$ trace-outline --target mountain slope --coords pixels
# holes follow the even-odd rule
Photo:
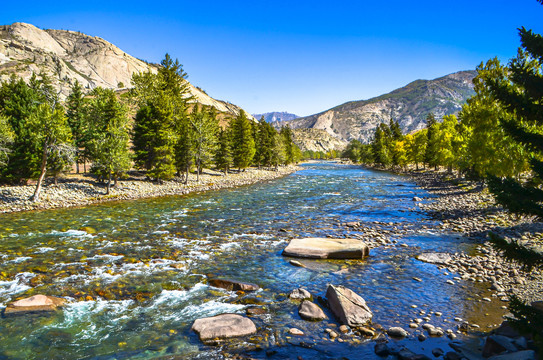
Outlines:
[[[288,122],[291,128],[307,128],[324,130],[331,135],[343,140],[358,139],[366,143],[370,141],[376,127],[382,122],[387,122],[392,118],[398,121],[404,133],[408,133],[423,128],[426,123],[426,116],[431,112],[435,114],[438,119],[446,115],[456,113],[460,110],[463,103],[474,94],[472,81],[476,74],[476,71],[462,71],[432,80],[417,80],[401,88],[380,96],[367,100],[348,102],[318,114],[293,120]]]
[[[286,112],[267,112],[269,113],[257,114],[252,114],[255,118],[259,120],[263,117],[264,117],[265,121],[271,123],[276,124],[276,123],[280,125],[282,122],[287,121],[293,120],[300,117],[296,115]]]
[[[11,25],[0,26],[0,80],[5,80],[14,74],[28,81],[33,73],[44,72],[51,77],[54,86],[60,94],[61,100],[68,95],[72,83],[77,80],[88,90],[98,87],[117,89],[131,86],[132,73],[151,70],[156,72],[157,66],[135,58],[102,38],[90,36],[78,32],[62,30],[43,30],[29,24],[21,23],[15,23]],[[215,107],[218,111],[235,115],[239,114],[240,108],[230,103],[211,98],[204,92],[191,84],[190,91],[196,102]]]

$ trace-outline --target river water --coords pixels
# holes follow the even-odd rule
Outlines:
[[[443,233],[437,230],[438,223],[414,208],[414,195],[432,201],[432,196],[405,177],[339,164],[324,162],[303,165],[301,170],[285,178],[241,188],[182,196],[113,203],[78,208],[0,215],[0,307],[18,298],[39,294],[63,297],[70,300],[64,310],[49,316],[20,316],[0,319],[0,359],[143,359],[220,358],[222,351],[246,353],[255,358],[372,358],[374,341],[346,335],[346,342],[330,341],[323,329],[337,324],[328,310],[330,320],[316,323],[300,320],[296,304],[286,298],[292,289],[303,286],[316,297],[325,295],[327,284],[345,285],[364,297],[374,314],[373,323],[380,327],[401,326],[407,329],[412,318],[424,317],[418,311],[441,312],[442,316],[432,316],[432,325],[456,330],[455,316],[487,328],[498,322],[503,312],[499,304],[478,301],[489,285],[456,281],[451,285],[445,282],[454,277],[433,265],[417,261],[414,256],[426,251],[474,252],[475,245],[456,234]],[[404,229],[392,238],[398,243],[372,249],[369,258],[359,261],[305,260],[306,268],[294,267],[280,254],[290,238],[312,236],[355,236],[362,235],[339,224],[352,221],[389,230]],[[263,306],[268,314],[252,317],[258,328],[258,335],[247,339],[230,341],[221,346],[204,346],[190,329],[194,319],[228,312],[243,313],[251,306]],[[258,284],[262,288],[255,293],[239,294],[207,286],[209,276],[220,276]],[[417,329],[403,344],[412,350],[428,354],[435,345],[447,349],[447,338],[433,338],[423,342],[416,341]],[[306,336],[294,337],[286,333],[291,326],[304,330]]]

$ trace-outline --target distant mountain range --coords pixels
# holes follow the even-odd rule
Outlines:
[[[391,118],[398,121],[404,134],[408,133],[425,127],[427,114],[432,113],[439,119],[446,115],[457,113],[468,98],[474,94],[472,79],[476,76],[476,71],[462,71],[432,80],[417,80],[389,93],[368,100],[352,101],[317,114],[288,121],[287,124],[294,129],[318,129],[326,131],[329,135],[344,141],[357,139],[365,143],[370,142],[376,127],[383,122],[388,122]]]
[[[287,121],[293,120],[299,118],[297,115],[286,112],[267,112],[269,113],[257,114],[252,114],[254,118],[258,119],[259,121],[263,116],[265,120],[265,121],[269,123],[281,123]]]
[[[114,45],[101,38],[87,35],[79,32],[62,30],[42,30],[30,24],[22,23],[0,26],[0,79],[5,80],[14,74],[28,81],[33,73],[45,72],[51,79],[53,85],[59,93],[62,100],[68,95],[72,83],[77,79],[83,87],[89,90],[99,86],[106,88],[119,89],[130,87],[132,74],[149,70],[156,71],[158,66],[138,59],[124,52]],[[191,94],[195,102],[215,107],[219,112],[236,116],[240,112],[241,108],[230,103],[212,98],[199,88],[189,83]]]

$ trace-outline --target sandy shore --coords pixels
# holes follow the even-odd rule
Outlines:
[[[240,173],[236,171],[225,176],[220,172],[206,169],[200,177],[200,181],[196,182],[196,175],[191,174],[187,185],[175,180],[169,181],[159,184],[145,180],[144,176],[139,176],[135,173],[131,174],[129,178],[118,182],[117,186],[112,188],[109,195],[105,195],[105,184],[98,182],[93,176],[69,176],[59,180],[57,185],[53,184],[51,179],[47,179],[40,195],[40,201],[35,203],[29,200],[35,189],[34,185],[22,186],[0,186],[0,213],[4,213],[81,206],[109,201],[128,200],[175,195],[182,195],[194,192],[200,192],[242,186],[275,179],[291,174],[299,169],[295,166],[279,167],[278,171],[250,168]]]

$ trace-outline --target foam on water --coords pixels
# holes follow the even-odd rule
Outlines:
[[[23,292],[31,288],[27,283],[31,278],[35,277],[35,274],[27,272],[23,272],[16,275],[14,280],[8,281],[0,281],[0,299],[8,301],[10,296]]]
[[[6,261],[6,262],[15,263],[20,263],[25,261],[28,260],[32,259],[32,257],[26,256],[21,256],[23,257],[18,257],[14,259]]]
[[[76,230],[70,229],[71,230],[63,231],[58,231],[54,230],[49,233],[51,235],[62,237],[88,237],[92,239],[93,235],[89,234],[85,231],[80,230]]]
[[[55,250],[57,249],[50,247],[40,247],[39,249],[38,247],[34,253],[43,253]]]

